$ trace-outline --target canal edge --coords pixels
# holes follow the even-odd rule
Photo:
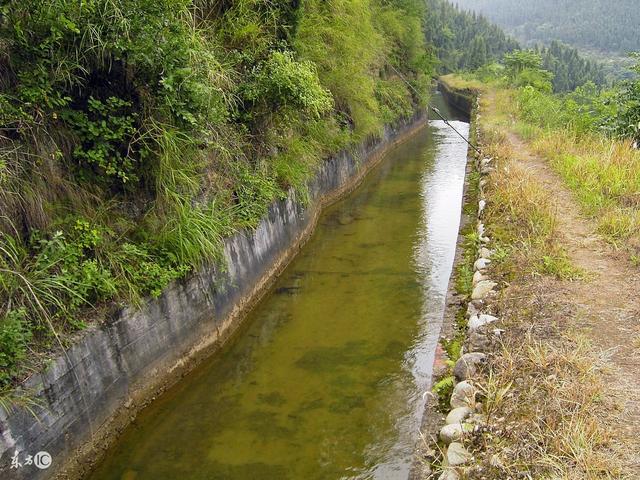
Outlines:
[[[443,319],[440,336],[435,355],[430,390],[423,393],[425,405],[419,436],[409,480],[421,480],[435,478],[453,480],[459,477],[448,477],[448,470],[442,470],[446,465],[446,449],[439,440],[441,431],[448,421],[441,405],[450,403],[455,384],[454,370],[460,360],[460,355],[452,355],[451,350],[463,351],[468,344],[468,305],[472,304],[471,291],[461,287],[459,280],[466,270],[473,269],[480,252],[482,242],[469,241],[469,237],[484,229],[481,222],[482,210],[480,206],[484,200],[482,180],[483,172],[483,159],[479,153],[470,147],[467,155],[461,217],[452,272],[448,285]],[[479,114],[480,91],[459,90],[438,79],[438,88],[449,103],[469,115],[470,130],[469,140],[472,145],[476,145],[480,137]],[[439,471],[443,471],[442,476],[438,476]]]

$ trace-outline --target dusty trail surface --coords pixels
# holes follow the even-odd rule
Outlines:
[[[640,271],[596,233],[596,222],[582,215],[580,207],[572,193],[544,159],[533,154],[525,142],[512,132],[506,132],[507,139],[516,155],[515,160],[527,169],[552,195],[556,201],[558,229],[561,234],[561,242],[566,249],[574,266],[584,271],[584,279],[571,281],[553,281],[550,287],[555,288],[562,302],[570,305],[573,314],[566,318],[566,327],[585,334],[602,354],[610,367],[606,372],[605,383],[613,386],[620,396],[620,410],[615,428],[615,442],[623,446],[628,470],[635,478],[640,478]]]

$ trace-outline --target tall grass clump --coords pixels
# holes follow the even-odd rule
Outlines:
[[[501,165],[492,175],[488,196],[491,200],[488,210],[488,217],[492,219],[490,227],[494,233],[495,239],[502,254],[497,260],[498,267],[503,273],[514,272],[520,275],[525,272],[531,275],[548,274],[563,279],[579,278],[582,272],[573,267],[564,248],[560,244],[557,227],[555,200],[545,187],[525,168],[512,160],[515,154],[501,136],[487,132],[486,137],[487,144],[486,153],[500,159]]]

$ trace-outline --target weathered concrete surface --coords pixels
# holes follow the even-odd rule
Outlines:
[[[286,265],[313,229],[322,206],[354,187],[387,147],[399,141],[425,122],[424,114],[420,113],[396,126],[387,128],[382,138],[367,141],[352,153],[344,152],[324,162],[310,186],[311,201],[305,209],[292,192],[286,200],[274,202],[256,230],[240,232],[225,241],[224,254],[227,266],[225,270],[214,267],[205,268],[185,280],[171,285],[160,298],[149,300],[142,309],[127,308],[88,331],[70,348],[42,372],[35,374],[25,382],[24,387],[33,391],[43,406],[36,409],[39,420],[21,408],[8,413],[0,408],[0,479],[74,478],[81,476],[100,456],[106,444],[133,419],[137,411],[156,394],[196,363],[198,358],[214,351],[240,322],[241,314],[258,300],[271,279]],[[43,449],[53,455],[53,465],[46,471],[32,466],[10,469],[11,459],[17,450],[23,463],[26,455],[34,455]]]
[[[471,90],[462,90],[451,88],[441,77],[438,81],[438,88],[442,93],[447,102],[454,106],[459,110],[471,116],[473,109],[473,103],[477,96],[478,92]]]

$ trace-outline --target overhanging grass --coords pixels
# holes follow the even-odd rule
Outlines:
[[[54,331],[64,338],[90,321],[96,308],[112,303],[140,304],[146,295],[159,295],[169,283],[207,262],[220,262],[223,238],[242,228],[255,228],[271,202],[295,188],[304,201],[307,184],[324,158],[380,132],[384,124],[395,121],[425,104],[433,62],[425,47],[422,26],[424,7],[421,1],[344,0],[303,2],[152,0],[78,2],[25,0],[7,5],[0,27],[0,41],[7,53],[0,56],[0,212],[0,361],[10,374],[0,379],[0,390],[37,365],[25,360],[25,350],[47,351]]]

